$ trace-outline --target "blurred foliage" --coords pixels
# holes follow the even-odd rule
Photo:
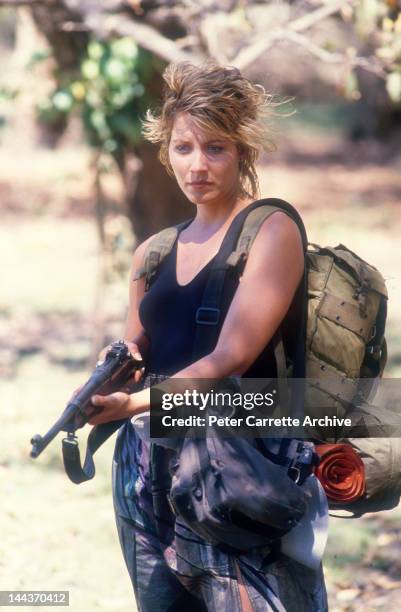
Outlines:
[[[99,151],[116,156],[126,148],[138,145],[141,141],[140,120],[146,109],[157,102],[148,85],[156,72],[160,73],[165,65],[164,61],[138,46],[131,37],[122,37],[99,41],[92,32],[93,37],[88,44],[84,58],[77,57],[77,68],[70,71],[64,70],[58,66],[54,70],[55,89],[37,103],[38,118],[51,127],[63,129],[71,115],[80,116],[83,122],[89,143]],[[357,101],[363,96],[370,96],[359,77],[361,64],[383,77],[383,85],[379,93],[386,92],[393,105],[401,106],[401,0],[359,0],[354,6],[345,4],[334,17],[336,22],[345,21],[344,38],[340,37],[341,43],[336,42],[335,35],[329,35],[322,47],[323,52],[340,56],[337,87],[346,100]],[[52,51],[37,50],[31,57],[26,69],[30,70],[53,57]],[[15,20],[10,21],[10,11],[0,9],[0,31],[5,28],[9,32],[15,31]],[[313,42],[313,27],[305,37]],[[266,11],[273,9],[274,2],[266,2]],[[295,7],[299,3],[286,1],[281,4]],[[322,24],[318,21],[314,26],[316,34]],[[5,113],[1,112],[0,122],[5,120]],[[249,21],[242,19],[249,31]],[[101,13],[101,9],[94,7],[93,12]],[[197,42],[194,46],[195,55],[199,46]],[[57,44],[57,36],[49,44]],[[195,25],[200,28],[201,18]],[[220,43],[224,46],[224,35]]]
[[[140,120],[147,108],[153,104],[154,100],[147,87],[155,72],[161,70],[161,62],[148,52],[138,47],[132,38],[124,37],[102,43],[95,39],[89,42],[85,56],[80,63],[78,74],[73,75],[59,72],[55,74],[56,86],[52,93],[37,104],[39,120],[49,124],[56,124],[63,118],[67,118],[74,113],[81,117],[90,145],[106,153],[117,154],[125,147],[137,145],[141,139],[141,125]],[[31,60],[32,65],[47,58],[46,54],[36,54]]]
[[[4,127],[7,123],[7,112],[4,107],[9,103],[13,101],[18,95],[18,89],[8,86],[4,85],[0,85],[0,129]]]
[[[386,90],[392,102],[396,104],[401,103],[401,3],[397,0],[360,0],[355,11],[355,23],[356,31],[360,38],[373,48],[375,56],[383,65],[385,69],[385,78]],[[350,85],[353,92],[357,91],[357,81]]]

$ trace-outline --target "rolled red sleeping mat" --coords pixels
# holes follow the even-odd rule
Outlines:
[[[324,488],[327,498],[333,502],[341,503],[345,502],[349,503],[357,500],[365,494],[365,469],[361,457],[351,445],[339,443],[340,444],[324,444],[316,445],[315,448],[320,458],[320,462],[315,468],[315,474]]]

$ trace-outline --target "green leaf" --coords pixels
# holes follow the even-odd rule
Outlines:
[[[83,75],[86,79],[91,80],[95,78],[99,75],[99,65],[97,61],[90,59],[86,59],[88,60],[84,60],[81,66],[81,71]]]
[[[17,97],[19,93],[19,89],[14,89],[8,86],[0,86],[0,100],[6,100],[8,101],[13,100]]]
[[[104,150],[108,153],[113,153],[118,149],[118,145],[117,140],[109,138],[111,139],[107,139],[104,143]]]
[[[90,41],[87,48],[88,56],[90,58],[94,60],[99,60],[102,56],[105,50],[104,45],[103,45],[98,41]]]
[[[59,90],[54,93],[52,100],[53,105],[57,110],[65,113],[69,111],[72,107],[74,101],[72,95],[67,91],[63,90]]]
[[[111,105],[117,109],[119,109],[126,105],[127,103],[135,97],[135,89],[133,85],[125,84],[114,93],[111,95],[110,100]]]
[[[123,59],[132,61],[137,59],[138,53],[138,46],[132,38],[128,37],[124,37],[111,42],[110,47],[111,51],[114,56]]]
[[[102,106],[103,102],[102,98],[97,90],[92,88],[87,92],[86,97],[86,101],[89,106],[94,108],[98,108]]]
[[[128,76],[128,72],[126,64],[121,60],[116,58],[112,58],[106,62],[103,71],[105,76],[113,82],[118,83],[123,82]]]
[[[27,63],[26,68],[30,69],[36,66],[36,65],[49,58],[51,55],[50,51],[46,50],[47,51],[43,50],[39,51],[34,51],[31,55]]]
[[[86,90],[85,85],[81,82],[83,81],[73,81],[75,82],[71,83],[70,88],[71,93],[76,101],[81,101],[85,98]]]
[[[90,114],[90,121],[91,125],[95,130],[101,140],[105,140],[111,137],[111,133],[108,125],[106,119],[105,115],[102,111],[97,109]]]
[[[359,100],[361,95],[359,91],[359,86],[357,77],[355,72],[350,71],[347,76],[344,85],[344,93],[346,98],[350,100]]]

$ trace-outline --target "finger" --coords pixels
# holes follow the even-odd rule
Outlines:
[[[130,352],[134,359],[138,360],[142,360],[142,356],[140,352],[137,344],[132,342],[126,341],[126,343],[130,351]]]
[[[108,396],[97,395],[95,395],[91,397],[91,402],[94,406],[105,407],[106,407],[111,404]]]
[[[117,407],[121,402],[126,394],[120,392],[116,392],[108,395],[94,395],[90,398],[93,405],[102,407],[108,409],[112,409]]]
[[[135,383],[139,383],[142,378],[144,374],[145,368],[143,367],[140,369],[135,371],[134,374],[134,379]]]

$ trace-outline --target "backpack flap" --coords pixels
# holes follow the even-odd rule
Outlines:
[[[347,408],[346,403],[351,400],[352,385],[356,385],[358,391],[369,392],[368,385],[359,384],[361,378],[368,376],[372,378],[381,372],[385,361],[384,331],[386,312],[387,292],[383,278],[378,271],[342,245],[335,248],[312,245],[307,253],[308,271],[308,299],[307,352],[307,378],[318,379],[320,391],[313,391],[308,403],[317,406],[325,406],[324,393],[343,404],[343,410]],[[339,382],[330,383],[330,378]]]

